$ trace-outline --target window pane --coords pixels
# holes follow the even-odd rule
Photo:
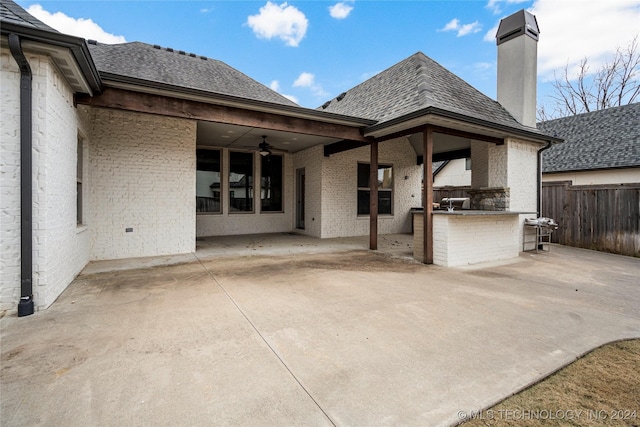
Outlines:
[[[358,163],[357,168],[358,166],[357,177],[357,184],[358,188],[369,188],[370,172],[370,168],[369,164]]]
[[[379,165],[378,170],[378,214],[393,214],[393,169],[391,165]],[[369,188],[369,178],[370,164],[358,163],[358,186],[357,209],[358,215],[369,215],[370,211],[370,191],[362,188]]]
[[[229,175],[230,198],[229,202],[230,206],[230,212],[253,212],[253,153],[234,152],[230,152]]]
[[[278,155],[268,155],[261,158],[261,211],[272,212],[279,212],[283,211],[282,195],[283,191],[282,173],[283,169],[283,157]]]
[[[387,165],[380,165],[378,169],[378,189],[393,189],[393,178],[392,167]]]
[[[392,191],[378,191],[378,214],[392,214]]]
[[[216,150],[196,149],[197,160],[196,181],[196,212],[208,212],[221,213],[221,160],[220,151]]]
[[[357,195],[358,193],[357,199],[358,203],[357,204],[357,215],[368,215],[370,212],[370,190],[358,190]]]

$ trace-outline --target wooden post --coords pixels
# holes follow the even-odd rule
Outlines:
[[[424,257],[423,262],[426,264],[432,264],[433,262],[433,172],[432,164],[433,150],[433,129],[428,126],[423,130],[423,198],[422,196],[423,204],[423,251]]]
[[[375,140],[370,143],[370,211],[370,250],[377,250],[378,226],[378,141]]]

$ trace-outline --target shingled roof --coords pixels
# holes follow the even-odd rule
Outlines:
[[[104,81],[121,77],[171,86],[177,88],[187,88],[214,94],[218,94],[290,106],[298,106],[295,103],[221,61],[185,52],[139,42],[109,45],[89,41],[89,48],[97,68]]]
[[[14,2],[10,0],[3,0],[0,4],[0,19],[4,25],[4,23],[8,23],[41,30],[53,32],[58,32],[58,31],[47,25],[30,14]]]
[[[380,124],[408,115],[420,110],[432,107],[493,123],[530,132],[538,133],[536,129],[522,125],[497,102],[486,96],[421,52],[418,52],[393,66],[340,95],[319,108],[325,111],[346,114],[378,120]]]
[[[555,145],[543,153],[543,173],[630,167],[640,167],[640,103],[627,105],[538,123],[538,128],[545,133],[565,139],[565,143]]]

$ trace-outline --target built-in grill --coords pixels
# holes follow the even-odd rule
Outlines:
[[[542,250],[550,250],[551,237],[553,232],[558,229],[558,225],[552,218],[542,217],[537,218],[526,218],[524,223],[523,246],[523,251]]]

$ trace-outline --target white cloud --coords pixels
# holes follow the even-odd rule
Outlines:
[[[499,26],[499,22],[498,22],[489,30],[488,30],[483,38],[483,41],[490,42],[494,42],[496,38],[497,31]]]
[[[476,33],[481,31],[481,25],[477,20],[472,23],[466,24],[461,25],[459,19],[454,18],[445,25],[442,29],[438,30],[442,32],[453,31],[457,31],[457,37],[461,37],[470,34]]]
[[[504,4],[515,4],[527,2],[530,0],[489,0],[486,6],[486,8],[492,10],[494,14],[498,14],[501,13],[505,9],[501,6]]]
[[[63,33],[87,39],[96,40],[103,43],[111,44],[126,43],[125,36],[111,34],[105,31],[97,24],[90,19],[78,18],[78,19],[70,17],[61,12],[51,13],[45,10],[39,4],[35,4],[27,8],[27,12],[51,27]]]
[[[286,2],[278,5],[269,1],[260,9],[259,14],[248,16],[247,23],[250,27],[259,38],[271,39],[276,37],[284,41],[287,46],[297,47],[306,33],[308,25],[308,21],[305,15],[299,10],[293,6],[288,5]]]
[[[477,62],[473,64],[473,68],[477,70],[478,71],[484,71],[492,69],[494,66],[494,64],[489,62]]]
[[[330,16],[336,19],[345,19],[350,13],[353,9],[353,7],[343,2],[339,2],[334,5],[329,7]]]
[[[297,104],[298,100],[295,96],[291,95],[284,94],[280,92],[280,84],[278,80],[273,80],[269,85],[270,88],[275,91],[279,93],[286,98]]]
[[[298,98],[292,95],[280,94],[284,97],[297,104],[299,104],[299,102]]]
[[[311,87],[314,83],[315,78],[314,74],[306,72],[304,72],[299,75],[299,77],[294,81],[293,86],[296,87]]]
[[[481,31],[481,26],[479,22],[475,20],[475,22],[468,24],[462,25],[458,31],[457,36],[460,37],[464,36],[468,34],[472,34]]]
[[[445,25],[440,31],[447,31],[456,30],[458,27],[459,29],[459,20],[456,18],[454,18]]]
[[[280,90],[280,84],[278,80],[274,80],[270,83],[269,87],[273,90],[277,92]]]
[[[617,47],[626,48],[633,37],[640,34],[640,0],[610,0],[606,2],[596,1],[577,2],[568,0],[535,0],[531,12],[535,15],[541,31],[538,49],[538,75],[544,79],[552,79],[554,71],[562,71],[567,64],[573,69],[583,58],[588,58],[591,72],[595,72],[616,51]]]
[[[302,72],[294,82],[292,87],[300,87],[309,88],[316,97],[326,97],[330,95],[323,89],[321,85],[315,82],[315,75],[311,73],[306,72]]]

